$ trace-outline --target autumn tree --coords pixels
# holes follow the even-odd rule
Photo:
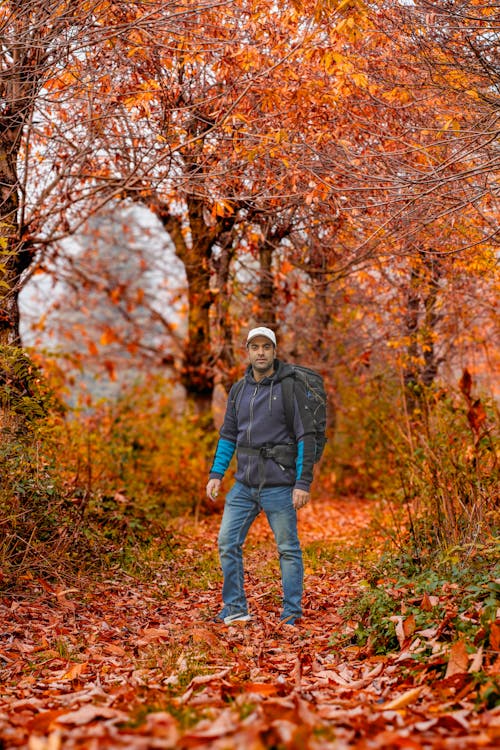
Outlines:
[[[232,375],[230,328],[222,313],[227,307],[230,266],[235,253],[256,255],[259,281],[253,316],[263,316],[270,324],[277,322],[272,265],[277,247],[285,251],[284,239],[303,231],[312,205],[305,198],[310,191],[310,173],[298,173],[292,165],[303,135],[299,129],[302,79],[295,73],[304,40],[303,21],[294,4],[279,9],[242,2],[221,7],[200,6],[179,25],[185,32],[174,45],[158,36],[152,46],[148,35],[135,32],[133,41],[124,34],[107,51],[105,70],[116,69],[118,82],[112,102],[102,104],[108,126],[94,134],[99,146],[92,168],[97,180],[111,182],[124,197],[144,203],[158,215],[185,266],[188,285],[189,313],[182,381],[200,405],[210,403],[216,362]],[[110,81],[94,81],[94,96],[106,93]],[[217,342],[213,329],[213,301],[217,300],[216,326],[223,335]],[[290,110],[290,132],[283,128]],[[166,13],[158,10],[159,24]],[[124,68],[125,53],[130,61]]]
[[[2,341],[20,342],[17,297],[26,277],[26,271],[37,261],[60,250],[62,241],[83,226],[86,218],[116,196],[116,185],[109,186],[109,173],[102,160],[93,172],[90,168],[97,136],[102,130],[110,113],[104,106],[111,90],[111,73],[119,70],[105,70],[106,53],[115,47],[120,36],[128,40],[127,52],[134,56],[134,33],[139,38],[141,33],[155,34],[157,19],[156,10],[161,9],[162,24],[157,34],[175,34],[177,20],[192,13],[192,8],[183,9],[162,3],[123,3],[64,1],[49,4],[34,0],[22,2],[13,1],[2,3],[0,14],[2,41],[0,64],[0,82],[2,89],[2,107],[0,113],[2,161],[2,261],[3,286]]]
[[[161,41],[165,48],[162,62],[167,70],[178,51],[190,57],[188,42],[200,9],[223,8],[231,3],[205,2],[180,8],[176,4],[154,3],[62,2],[48,6],[35,0],[27,3],[10,2],[2,4],[1,17],[3,35],[1,84],[4,102],[2,110],[2,211],[3,293],[2,340],[19,344],[18,294],[33,268],[46,268],[58,253],[64,253],[64,240],[85,226],[86,218],[118,195],[123,198],[137,190],[138,181],[149,169],[155,178],[155,160],[175,168],[175,144],[168,144],[161,126],[152,139],[159,147],[138,171],[136,162],[122,180],[123,172],[111,170],[108,158],[118,163],[122,154],[127,165],[146,156],[152,147],[145,140],[152,129],[136,134],[142,145],[138,149],[133,124],[139,111],[149,113],[147,103],[151,96],[147,64],[156,60]],[[194,391],[204,390],[202,374],[206,364],[209,342],[197,313],[207,307],[206,263],[189,257],[189,243],[179,244],[190,282],[190,319],[185,371]],[[201,259],[214,242],[214,231],[203,223],[201,201],[193,194],[189,209],[195,235],[201,244]],[[117,109],[127,112],[119,138],[111,151],[96,152],[97,143],[108,143],[110,134],[116,133]],[[160,211],[175,241],[182,237],[182,222],[177,222],[175,213]],[[172,97],[160,101],[165,122],[178,94],[174,92]],[[188,138],[195,145],[199,141],[198,118],[194,116]],[[173,173],[167,169],[167,180]],[[192,101],[183,109],[190,110]]]
[[[409,395],[431,384],[440,365],[453,356],[451,320],[455,314],[454,292],[470,278],[469,294],[485,288],[494,263],[497,208],[495,193],[491,188],[497,156],[494,140],[494,82],[491,62],[494,47],[491,5],[486,3],[423,3],[409,4],[382,2],[371,5],[362,52],[356,59],[357,69],[349,84],[357,89],[351,93],[343,131],[337,139],[325,138],[317,150],[323,175],[330,169],[334,176],[344,164],[339,185],[345,209],[357,217],[357,237],[351,236],[357,248],[358,271],[370,270],[372,278],[390,285],[386,292],[382,286],[378,294],[381,305],[391,296],[389,289],[399,287],[396,319],[400,320],[399,333],[394,330],[390,340],[396,349],[405,348],[403,367]],[[474,305],[488,306],[494,289],[492,285],[485,296],[474,296]],[[336,65],[349,65],[337,52]],[[356,4],[350,3],[351,19]]]
[[[287,329],[283,303],[297,304],[306,288],[317,312],[315,329],[326,330],[337,310],[336,284],[347,275],[391,258],[408,259],[406,327],[427,346],[430,339],[426,329],[436,324],[437,316],[422,317],[426,298],[441,292],[450,240],[475,233],[475,243],[485,237],[479,215],[467,214],[461,227],[447,225],[447,213],[434,214],[440,231],[429,230],[438,192],[444,206],[459,165],[455,159],[441,189],[424,190],[425,165],[452,153],[443,112],[459,112],[459,102],[442,90],[438,95],[421,73],[421,55],[413,37],[410,10],[401,29],[394,28],[394,12],[402,7],[385,1],[378,4],[295,2],[279,6],[246,1],[217,3],[206,0],[180,9],[168,3],[93,4],[91,32],[81,39],[76,53],[48,73],[25,157],[31,171],[30,238],[35,247],[62,250],[61,239],[81,226],[84,217],[110,199],[142,202],[157,214],[185,267],[189,305],[187,333],[181,361],[182,381],[202,409],[210,402],[217,367],[228,380],[234,375],[233,337],[239,327],[258,317]],[[425,269],[428,255],[441,276],[429,295]],[[250,292],[250,302],[231,300],[232,288]],[[405,62],[394,81],[387,58]],[[317,342],[326,360],[329,348],[323,335]],[[246,264],[245,284],[234,272]],[[428,374],[434,372],[438,359],[426,364]],[[412,319],[417,294],[420,313]],[[428,168],[428,186],[436,185]],[[415,92],[425,92],[424,105]]]
[[[335,257],[346,269],[352,261],[342,252],[332,251],[339,222],[351,223],[339,208],[339,192],[348,172],[345,161],[333,171],[317,145],[338,140],[342,125],[330,132],[328,116],[333,105],[338,115],[364,77],[339,49],[359,46],[367,15],[355,7],[339,6],[325,30],[318,22],[315,3],[292,3],[278,9],[271,4],[202,2],[177,15],[164,3],[109,6],[97,3],[93,8],[92,25],[97,43],[83,47],[63,66],[53,69],[45,84],[46,104],[36,112],[42,123],[32,130],[28,163],[37,186],[31,228],[44,227],[43,246],[61,252],[61,240],[82,225],[83,218],[106,201],[119,197],[143,202],[159,216],[186,268],[189,301],[188,330],[182,364],[182,381],[200,404],[210,402],[217,362],[229,378],[234,371],[230,317],[229,292],[232,261],[236,254],[257,258],[252,266],[259,283],[251,289],[254,300],[244,315],[280,325],[278,283],[290,256],[317,281],[318,273],[336,276]],[[334,51],[328,37],[335,31]],[[55,164],[48,175],[46,161]],[[56,205],[52,198],[64,196]]]
[[[37,101],[51,65],[63,62],[67,58],[68,34],[76,22],[74,3],[58,2],[50,10],[45,2],[3,2],[0,11],[1,46],[0,73],[1,108],[0,113],[0,188],[1,192],[0,219],[0,239],[2,287],[2,297],[0,311],[0,343],[19,344],[19,323],[18,296],[22,281],[22,275],[32,262],[34,251],[29,234],[25,203],[27,179],[20,161],[21,150],[26,143],[27,133],[32,123]]]
[[[82,231],[73,237],[71,250],[57,259],[55,276],[36,275],[21,299],[23,310],[22,331],[25,344],[39,348],[45,347],[64,356],[67,363],[81,372],[80,377],[91,387],[91,393],[117,392],[145,372],[170,371],[172,378],[177,375],[175,364],[182,354],[186,314],[185,275],[181,262],[176,259],[161,225],[148,211],[135,204],[125,207],[120,201],[88,219]],[[105,373],[111,382],[106,386]]]
[[[337,117],[366,79],[340,50],[362,44],[360,30],[367,22],[364,13],[348,14],[337,12],[326,29],[316,24],[314,4],[294,4],[278,10],[245,3],[224,5],[224,15],[207,3],[199,6],[178,23],[180,41],[168,42],[169,9],[159,5],[150,11],[154,40],[133,15],[123,32],[80,62],[79,80],[86,81],[80,97],[92,103],[88,132],[81,133],[63,120],[43,134],[57,164],[77,163],[82,141],[97,144],[92,156],[85,152],[85,177],[94,190],[83,193],[90,200],[112,193],[145,203],[159,216],[187,270],[189,307],[188,330],[182,366],[182,381],[200,404],[209,404],[214,382],[214,365],[219,364],[228,381],[234,374],[229,293],[232,258],[251,258],[248,266],[257,282],[245,285],[251,298],[242,320],[260,319],[276,326],[286,322],[279,313],[280,285],[285,296],[291,292],[286,278],[289,261],[312,279],[311,289],[323,289],[316,299],[321,331],[327,325],[329,313],[323,290],[350,267],[358,229],[339,237],[337,229],[354,225],[340,202],[339,193],[348,181],[348,164],[339,160],[334,169],[317,144],[336,143],[342,131],[341,121],[333,131],[328,126],[332,106]],[[54,97],[67,97],[68,75],[66,71],[49,82]],[[75,197],[76,182],[68,187],[58,186]],[[332,50],[329,35],[335,33],[338,51]],[[116,84],[111,97],[111,70]],[[65,139],[51,137],[62,129]],[[75,83],[73,70],[68,82]]]

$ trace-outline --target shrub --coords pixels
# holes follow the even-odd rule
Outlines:
[[[208,419],[191,412],[172,395],[171,388],[162,378],[156,377],[125,390],[115,402],[104,402],[86,413],[74,414],[66,422],[66,437],[75,473],[74,481],[94,497],[95,503],[99,497],[114,496],[118,491],[136,507],[147,509],[155,516],[174,516],[198,509],[203,497],[215,434]]]
[[[134,564],[145,550],[154,548],[159,555],[170,549],[172,542],[167,519],[187,512],[201,512],[209,461],[215,435],[202,418],[192,413],[183,414],[162,378],[155,378],[124,391],[118,400],[83,409],[61,409],[40,372],[25,353],[9,351],[0,388],[1,415],[0,472],[0,570],[5,580],[29,572],[35,575],[43,572],[55,577],[114,564]]]
[[[495,536],[499,530],[500,482],[500,422],[497,405],[492,399],[473,395],[471,376],[465,373],[458,389],[432,387],[419,393],[418,408],[409,416],[405,411],[405,404],[396,382],[377,377],[362,384],[355,394],[344,393],[339,413],[339,428],[336,442],[340,468],[340,489],[376,499],[379,505],[374,524],[401,553],[405,552],[419,565],[432,553],[448,555],[453,548],[468,549]]]
[[[53,444],[55,423],[61,421],[64,409],[51,390],[40,369],[26,352],[17,347],[0,347],[0,528],[0,564],[3,578],[8,579],[12,570],[19,574],[29,569],[54,569],[54,561],[61,561],[65,551],[70,548],[78,527],[78,511],[64,492],[54,457],[58,448]]]

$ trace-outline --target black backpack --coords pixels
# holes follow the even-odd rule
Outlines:
[[[315,464],[319,461],[323,453],[327,441],[326,436],[327,414],[327,397],[323,377],[317,372],[307,367],[291,363],[293,374],[284,378],[281,382],[283,391],[283,400],[285,408],[285,416],[288,430],[292,436],[294,417],[292,405],[294,393],[301,396],[305,395],[306,401],[305,406],[309,408],[312,414],[315,430]],[[238,399],[244,384],[244,377],[237,384],[233,394],[232,401],[237,410]],[[295,386],[298,380],[305,387],[296,391]]]
[[[315,464],[319,461],[323,453],[327,440],[326,436],[327,416],[327,397],[323,377],[317,372],[303,365],[291,364],[294,372],[293,377],[285,377],[282,381],[286,420],[289,431],[293,435],[293,411],[291,407],[294,393],[303,395],[302,389],[295,390],[295,380],[303,383],[306,400],[306,405],[312,413],[315,430],[315,441],[316,445],[315,456]]]

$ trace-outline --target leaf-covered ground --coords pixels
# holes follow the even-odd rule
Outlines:
[[[479,637],[483,604],[479,600],[462,615],[476,634],[476,641],[464,639],[449,626],[457,615],[454,585],[443,585],[438,593],[422,596],[386,580],[383,594],[398,602],[398,614],[393,615],[394,647],[386,653],[377,653],[373,636],[360,640],[355,608],[369,587],[362,559],[355,553],[370,517],[370,505],[363,502],[318,502],[300,511],[300,526],[306,561],[305,619],[299,628],[282,627],[279,622],[280,589],[273,543],[264,519],[257,519],[247,543],[248,594],[254,618],[250,624],[228,627],[210,621],[220,606],[220,578],[215,548],[219,515],[203,519],[196,525],[189,518],[176,522],[174,548],[149,581],[113,576],[89,589],[88,581],[79,586],[49,585],[46,581],[26,580],[24,589],[4,592],[0,600],[0,747],[36,750],[131,748],[177,748],[312,750],[349,748],[395,750],[500,748],[500,708],[493,699],[500,673],[500,621],[490,623],[487,642]],[[435,613],[423,628],[420,616]]]

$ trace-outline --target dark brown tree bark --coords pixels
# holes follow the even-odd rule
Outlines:
[[[0,118],[0,279],[1,283],[0,304],[0,345],[20,345],[18,296],[20,291],[21,275],[31,262],[31,255],[22,244],[22,218],[20,214],[20,196],[22,188],[18,174],[18,159],[24,130],[31,120],[41,72],[41,52],[14,44],[18,39],[15,34],[10,46],[8,37],[5,43],[4,53],[0,62]]]
[[[28,229],[25,225],[25,204],[27,157],[22,174],[18,160],[23,146],[28,150],[33,117],[41,90],[52,65],[59,69],[70,52],[70,31],[75,39],[79,30],[87,25],[90,12],[75,1],[47,3],[42,0],[10,0],[0,4],[0,31],[2,43],[0,50],[0,306],[0,344],[20,345],[18,299],[23,283],[23,273],[32,263],[34,256],[33,243],[27,237]]]
[[[19,140],[12,128],[5,127],[0,134],[0,274],[1,282],[0,305],[0,345],[20,345],[19,328],[19,310],[18,306],[19,278],[21,267],[18,255],[19,236],[18,215],[18,187],[16,167],[16,160],[19,147]]]
[[[227,394],[235,380],[238,366],[238,362],[235,354],[233,336],[233,321],[230,311],[231,295],[229,289],[229,284],[231,264],[235,254],[235,246],[232,233],[228,232],[220,238],[220,252],[216,258],[212,258],[212,263],[215,269],[216,277],[215,291],[216,317],[216,327],[220,344],[214,358],[220,371],[221,383]]]
[[[176,254],[184,264],[187,280],[188,313],[187,330],[181,374],[181,381],[189,398],[193,400],[198,411],[203,414],[209,413],[211,409],[215,377],[214,360],[212,346],[210,312],[215,296],[210,284],[213,272],[211,260],[214,248],[234,225],[234,218],[219,217],[211,227],[206,222],[204,216],[204,201],[188,195],[187,202],[190,233],[186,233],[180,218],[171,214],[167,206],[162,206],[156,211],[174,244]]]
[[[407,363],[404,375],[408,413],[412,414],[421,405],[426,390],[432,386],[436,376],[439,363],[435,347],[435,333],[439,317],[436,310],[441,272],[439,260],[429,253],[421,253],[412,263],[407,295],[406,330],[409,341],[407,349]]]

